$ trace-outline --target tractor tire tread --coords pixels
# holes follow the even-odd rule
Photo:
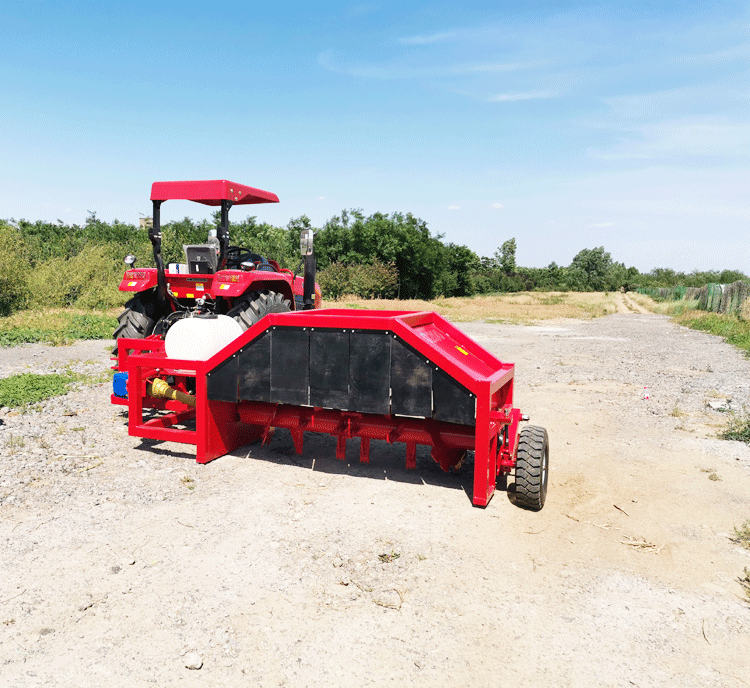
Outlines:
[[[252,292],[240,298],[226,314],[233,318],[246,330],[258,322],[269,313],[279,313],[291,311],[291,302],[280,293],[268,290],[258,292]]]
[[[515,501],[518,506],[535,511],[541,510],[546,499],[549,449],[547,431],[539,426],[527,426],[521,430],[517,450],[515,476]]]
[[[147,337],[153,330],[156,323],[155,312],[155,305],[153,301],[153,295],[147,292],[137,294],[125,303],[125,310],[117,317],[118,325],[113,334],[113,339],[128,338],[138,339]],[[117,345],[116,343],[112,353],[117,354]]]

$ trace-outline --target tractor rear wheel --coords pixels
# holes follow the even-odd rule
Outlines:
[[[289,300],[285,298],[283,294],[272,291],[265,290],[261,292],[252,292],[238,299],[227,313],[228,316],[232,317],[246,330],[259,321],[267,314],[289,312],[291,309]]]
[[[545,502],[547,490],[549,458],[549,448],[547,431],[543,428],[538,426],[525,426],[520,433],[516,459],[515,478],[515,502],[518,506],[535,511],[541,510]]]
[[[151,334],[157,319],[155,295],[152,291],[137,294],[126,302],[124,311],[118,318],[118,325],[113,334],[115,340],[122,338],[144,338]],[[117,343],[112,353],[117,354]]]

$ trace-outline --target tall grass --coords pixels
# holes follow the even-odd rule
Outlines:
[[[741,349],[750,357],[750,321],[742,320],[736,316],[719,314],[693,310],[685,310],[675,315],[676,322],[691,328],[723,337],[725,341]]]
[[[89,312],[77,310],[53,309],[46,309],[37,311],[22,311],[9,316],[0,318],[0,346],[11,346],[26,343],[44,343],[56,345],[63,345],[79,339],[106,339],[112,336],[117,321],[113,312]]]

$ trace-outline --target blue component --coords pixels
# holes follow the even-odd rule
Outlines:
[[[127,398],[127,388],[128,372],[116,372],[113,377],[113,395],[123,398]]]

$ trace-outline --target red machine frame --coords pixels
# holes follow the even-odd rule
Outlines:
[[[406,468],[416,468],[416,444],[431,445],[433,458],[447,471],[461,462],[466,450],[474,451],[473,504],[485,507],[493,495],[498,474],[509,473],[515,468],[521,411],[513,406],[514,364],[501,362],[448,322],[433,312],[327,310],[296,311],[268,315],[207,361],[169,359],[166,355],[162,338],[120,339],[117,369],[128,373],[128,399],[112,396],[112,403],[128,405],[129,435],[196,445],[196,460],[203,464],[256,440],[268,441],[274,428],[289,428],[298,454],[303,450],[304,431],[330,434],[337,438],[337,459],[345,459],[346,439],[360,437],[360,462],[369,463],[369,446],[372,439],[406,443]],[[398,338],[472,394],[476,401],[474,425],[395,415],[378,415],[345,410],[255,401],[228,402],[208,399],[207,374],[269,328],[283,327],[386,332]],[[148,396],[147,383],[154,378],[173,377],[173,385],[185,392],[189,378],[195,378],[195,408],[183,402]],[[142,413],[149,408],[168,412],[145,421]],[[195,430],[176,427],[187,422],[195,422]]]

